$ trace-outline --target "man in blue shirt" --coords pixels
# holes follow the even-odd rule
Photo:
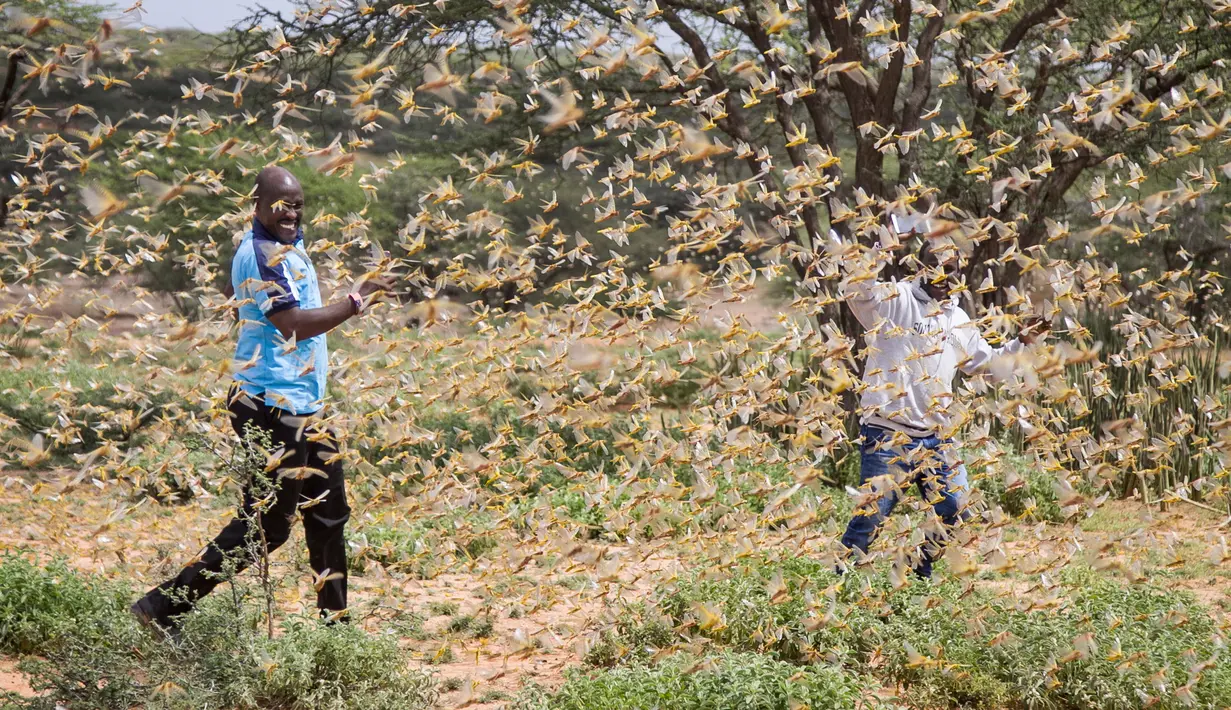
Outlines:
[[[174,633],[176,616],[190,610],[194,602],[224,580],[224,561],[231,558],[241,570],[254,560],[254,551],[264,546],[271,552],[287,540],[296,514],[302,515],[310,563],[317,577],[318,606],[328,619],[341,617],[346,608],[346,556],[343,531],[350,514],[334,433],[317,427],[316,418],[325,395],[328,360],[326,333],[363,310],[370,300],[389,288],[387,280],[365,280],[357,291],[324,306],[315,271],[304,245],[301,224],[304,207],[303,191],[297,179],[282,167],[267,167],[257,177],[255,219],[232,258],[231,286],[238,302],[239,336],[235,354],[237,370],[227,399],[233,427],[242,440],[250,428],[265,432],[271,441],[268,495],[246,483],[241,511],[194,562],[137,601],[131,609],[140,621]]]

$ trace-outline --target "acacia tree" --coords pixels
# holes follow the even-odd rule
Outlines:
[[[294,16],[258,9],[227,48],[235,57],[251,57],[271,36],[251,30],[275,28],[286,44],[247,69],[285,71],[305,81],[279,88],[280,99],[319,105],[349,88],[352,118],[367,107],[411,114],[423,108],[404,89],[439,73],[441,56],[467,81],[483,86],[485,71],[500,77],[468,107],[486,112],[486,119],[411,145],[416,149],[496,148],[535,124],[508,98],[537,92],[578,71],[589,83],[576,93],[625,95],[681,122],[720,130],[738,150],[708,157],[700,165],[758,181],[774,196],[744,210],[758,211],[804,254],[793,261],[800,279],[815,279],[808,260],[830,228],[871,241],[871,231],[849,229],[851,216],[871,200],[900,201],[904,189],[926,186],[919,211],[959,225],[968,246],[968,281],[990,278],[1002,288],[983,290],[985,302],[1004,304],[1005,287],[1017,284],[1041,247],[1064,236],[1074,192],[1090,169],[1108,163],[1134,177],[1188,155],[1191,138],[1159,118],[1191,108],[1194,101],[1213,114],[1226,102],[1217,76],[1231,43],[1227,6],[1198,0],[1003,0],[994,4],[979,0],[864,0],[860,3],[675,0],[620,5],[584,0],[525,3],[464,1],[421,6],[384,2],[306,4]],[[539,155],[563,153],[570,145],[557,136],[544,136]],[[601,152],[607,131],[597,130],[587,146]],[[1096,191],[1093,219],[1106,217]],[[1156,238],[1134,226],[1129,239]],[[1177,195],[1178,211],[1189,201]]]
[[[836,156],[853,144],[853,159],[829,166],[826,173],[839,200],[849,204],[866,196],[897,200],[897,188],[915,180],[936,190],[936,201],[952,205],[973,220],[970,269],[981,269],[1005,247],[994,237],[1015,236],[1018,252],[1027,252],[1049,238],[1046,219],[1068,214],[1067,198],[1089,168],[1113,160],[1134,170],[1184,153],[1189,145],[1181,133],[1161,158],[1150,157],[1150,146],[1168,145],[1170,127],[1150,117],[1195,99],[1171,91],[1196,77],[1198,86],[1210,87],[1203,101],[1212,113],[1226,102],[1216,77],[1228,52],[1227,8],[1196,1],[1106,2],[1102,0],[1056,0],[977,2],[865,0],[856,5],[824,0],[780,6],[748,1],[735,6],[692,0],[661,0],[663,22],[687,46],[696,65],[704,67],[711,91],[755,97],[754,89],[776,79],[779,86],[757,111],[728,100],[721,128],[737,140],[749,140],[745,127],[769,114],[782,135],[776,137],[793,169],[807,169],[806,144],[790,145],[804,126],[809,142]],[[727,29],[728,47],[751,47],[715,63],[715,50],[696,29],[705,23]],[[1011,260],[996,280],[1005,286],[1017,284],[1023,262]],[[810,238],[817,239],[819,222],[805,203],[801,218]],[[936,118],[929,135],[923,122]]]

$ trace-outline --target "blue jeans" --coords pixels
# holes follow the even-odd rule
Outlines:
[[[879,494],[855,511],[841,540],[843,545],[866,553],[880,528],[900,499],[901,491],[915,482],[924,500],[931,503],[934,511],[941,521],[946,534],[929,533],[914,567],[915,573],[921,577],[930,577],[933,563],[943,547],[948,530],[959,521],[964,497],[965,473],[954,454],[956,446],[952,440],[932,436],[912,439],[900,446],[892,445],[894,432],[865,424],[861,428],[861,490]]]

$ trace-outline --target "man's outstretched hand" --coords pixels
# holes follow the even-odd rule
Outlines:
[[[376,277],[363,280],[358,286],[357,292],[364,302],[365,307],[376,301],[384,294],[393,288],[394,282],[393,277]]]
[[[1032,345],[1045,339],[1051,328],[1051,322],[1043,317],[1038,315],[1031,315],[1024,318],[1023,325],[1018,337],[1020,341],[1026,345]]]

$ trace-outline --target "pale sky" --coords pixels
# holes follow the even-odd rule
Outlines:
[[[248,15],[248,8],[259,6],[281,11],[289,18],[293,4],[290,0],[144,0],[144,24],[161,29],[184,27],[193,27],[205,32],[217,32],[225,29],[238,20]],[[131,0],[111,0],[116,9],[123,9],[131,4]]]

